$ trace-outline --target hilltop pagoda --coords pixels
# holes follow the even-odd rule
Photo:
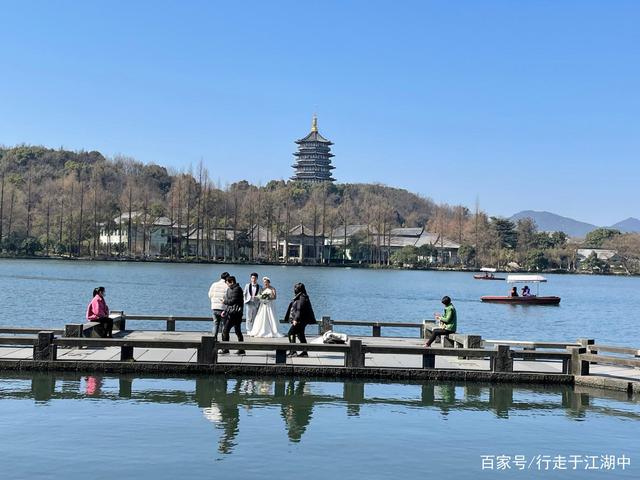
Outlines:
[[[317,122],[317,118],[314,114],[311,131],[306,137],[295,141],[298,146],[298,150],[294,155],[296,158],[296,163],[292,166],[295,170],[295,174],[290,178],[293,180],[317,183],[328,181],[332,182],[336,180],[331,176],[331,172],[335,167],[331,165],[331,159],[334,155],[330,151],[330,146],[334,144],[325,138],[318,132]]]

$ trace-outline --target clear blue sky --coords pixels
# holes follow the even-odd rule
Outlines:
[[[509,215],[523,209],[547,210],[602,225],[640,214],[640,7],[639,1],[350,1],[163,2],[31,1],[2,2],[0,38],[0,143],[8,146],[21,143],[100,151],[107,155],[122,154],[180,169],[203,159],[213,178],[223,183],[246,179],[256,183],[290,176],[295,140],[308,133],[313,112],[318,111],[320,131],[335,143],[335,175],[340,182],[380,182],[418,192],[439,202],[462,203],[472,208],[478,194],[481,207],[492,214]]]

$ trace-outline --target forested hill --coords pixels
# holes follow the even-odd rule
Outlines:
[[[250,223],[272,223],[276,227],[294,226],[299,223],[322,225],[328,230],[344,223],[376,225],[381,231],[398,226],[425,226],[437,207],[432,201],[401,189],[374,184],[339,184],[311,185],[297,182],[274,180],[260,187],[242,180],[226,185],[214,185],[202,164],[187,172],[171,171],[160,165],[142,163],[127,157],[107,158],[98,152],[72,151],[24,145],[11,148],[0,148],[0,176],[2,184],[0,199],[0,241],[20,242],[29,236],[41,242],[48,241],[54,251],[77,253],[95,249],[91,241],[100,224],[111,221],[121,213],[144,210],[151,217],[166,216],[191,227],[207,225],[247,228]]]

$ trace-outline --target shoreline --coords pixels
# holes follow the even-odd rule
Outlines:
[[[440,266],[426,267],[403,267],[388,265],[353,263],[332,263],[328,264],[316,263],[296,263],[292,262],[286,263],[280,262],[252,261],[226,261],[199,259],[185,259],[147,258],[122,258],[114,257],[110,258],[98,257],[37,256],[20,256],[0,254],[0,260],[36,260],[82,262],[105,262],[128,263],[174,264],[215,265],[240,265],[302,267],[325,268],[353,268],[367,270],[431,271],[438,272],[457,272],[476,273],[480,272],[480,268],[473,268],[450,266],[446,267]],[[599,276],[610,277],[640,277],[640,274],[612,273],[599,273],[561,270],[554,269],[537,271],[522,269],[518,269],[503,273],[519,273]]]

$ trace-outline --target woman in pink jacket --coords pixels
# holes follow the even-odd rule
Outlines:
[[[106,330],[105,336],[108,338],[112,338],[113,326],[113,321],[109,316],[109,309],[104,299],[105,291],[105,287],[98,287],[93,290],[93,298],[87,307],[86,320],[92,322],[99,322]]]

